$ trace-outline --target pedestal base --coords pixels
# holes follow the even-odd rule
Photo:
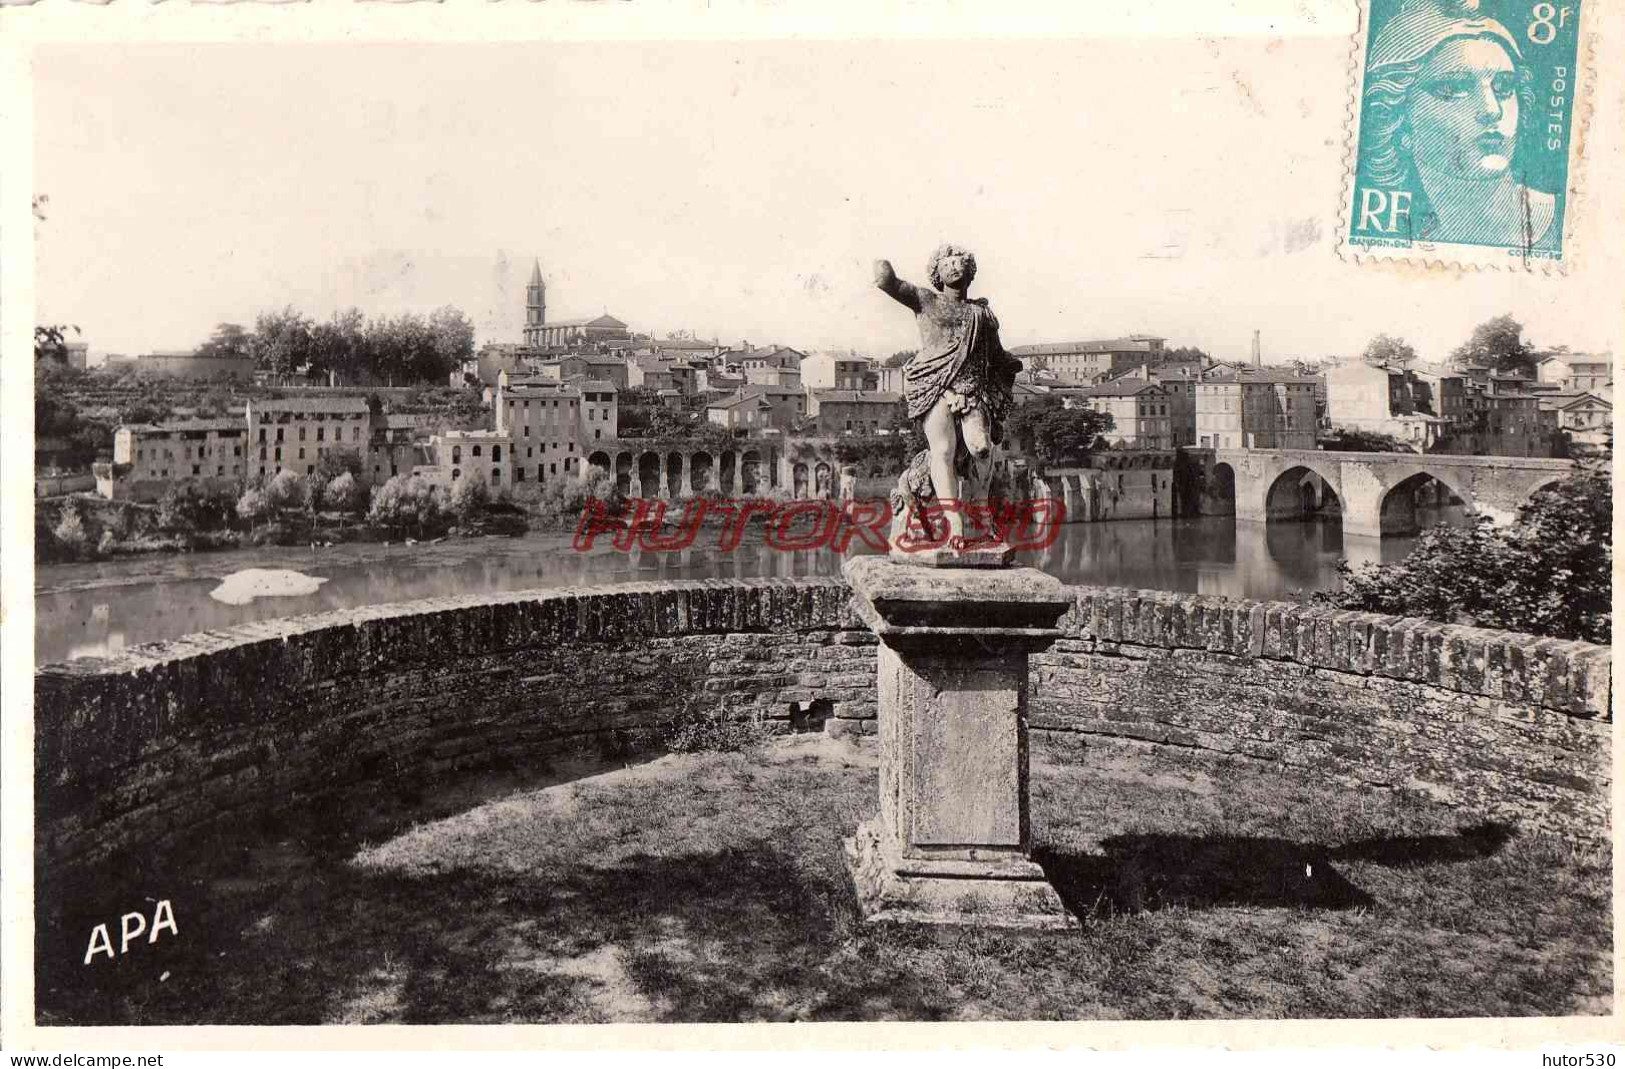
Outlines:
[[[1059,930],[1078,928],[1079,922],[1066,908],[1038,865],[1016,855],[990,860],[944,860],[903,858],[887,842],[874,821],[861,823],[854,836],[845,841],[846,859],[866,922],[888,922]]]
[[[965,548],[942,546],[910,551],[898,548],[894,542],[888,557],[900,563],[936,568],[1004,568],[1014,559],[1015,548],[1002,542]]]

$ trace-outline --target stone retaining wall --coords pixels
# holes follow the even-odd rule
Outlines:
[[[1519,825],[1597,836],[1607,835],[1611,763],[1611,651],[1598,646],[1403,618],[1277,603],[1240,602],[1161,592],[1079,587],[1077,605],[1064,622],[1067,637],[1033,660],[1034,693],[1029,720],[1035,729],[1141,740],[1155,744],[1195,748],[1321,771],[1331,780],[1355,786],[1416,789],[1478,816],[1510,820]]]
[[[35,677],[37,848],[42,864],[89,862],[131,847],[152,847],[370,778],[427,776],[527,758],[669,722],[691,709],[755,709],[782,725],[851,733],[875,729],[876,641],[851,610],[848,590],[838,578],[648,583],[434,600],[268,622],[41,668]],[[1603,648],[1409,620],[1151,592],[1078,588],[1078,606],[1064,619],[1066,638],[1033,661],[1032,724],[1038,730],[1201,749],[1313,768],[1351,784],[1412,788],[1522,825],[1607,834],[1609,659]]]

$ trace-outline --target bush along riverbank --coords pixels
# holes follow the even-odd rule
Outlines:
[[[235,491],[175,486],[155,504],[107,500],[91,493],[36,500],[36,563],[61,563],[99,560],[131,555],[204,551],[270,545],[292,546],[370,542],[427,542],[444,538],[576,532],[590,500],[603,501],[608,518],[629,518],[629,502],[607,473],[594,471],[587,480],[563,479],[539,485],[492,489],[484,482],[469,479],[450,489],[416,476],[398,476],[369,488],[351,470],[318,471],[306,477],[286,472]],[[731,511],[707,511],[702,525],[709,530],[727,525]],[[663,525],[669,528],[682,523],[684,501],[669,503]],[[761,498],[782,503],[790,498],[777,490]],[[720,493],[700,495],[720,500]]]

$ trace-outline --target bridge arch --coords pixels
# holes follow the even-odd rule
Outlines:
[[[1213,466],[1210,477],[1202,495],[1201,511],[1203,515],[1235,515],[1237,508],[1237,483],[1235,468],[1228,462],[1220,461]]]
[[[1420,527],[1417,512],[1418,508],[1429,505],[1467,504],[1471,502],[1470,492],[1465,492],[1450,479],[1443,478],[1431,470],[1419,470],[1400,479],[1381,493],[1377,505],[1379,530],[1382,535],[1415,533]]]
[[[1341,515],[1343,504],[1339,489],[1340,479],[1329,477],[1312,464],[1294,464],[1278,473],[1269,483],[1264,492],[1264,516],[1269,521],[1313,518],[1320,515]]]

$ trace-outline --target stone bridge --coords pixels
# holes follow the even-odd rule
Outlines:
[[[1574,470],[1573,461],[1559,459],[1299,450],[1211,450],[1207,473],[1209,499],[1223,498],[1232,487],[1236,518],[1259,521],[1301,516],[1332,507],[1341,510],[1344,533],[1360,536],[1406,533],[1416,530],[1417,490],[1441,503],[1435,482],[1464,504],[1500,523],[1510,522],[1534,491],[1564,478]]]

